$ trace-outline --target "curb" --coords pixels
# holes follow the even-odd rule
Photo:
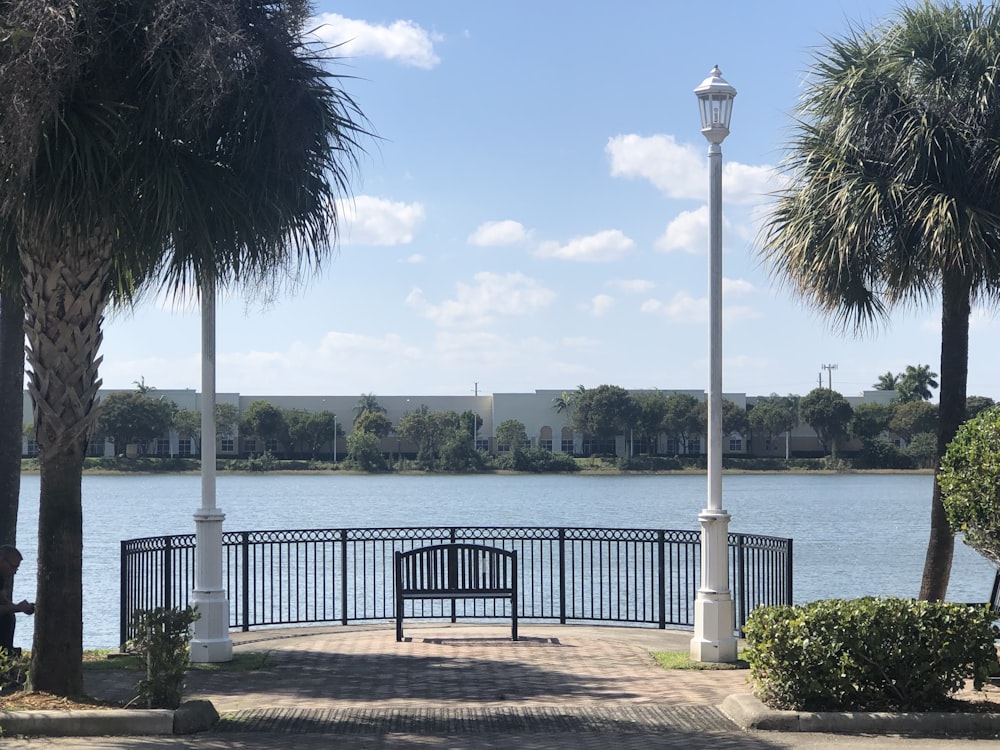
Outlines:
[[[746,730],[851,734],[896,734],[914,736],[941,736],[974,738],[1000,735],[1000,713],[988,713],[909,712],[905,713],[877,712],[813,712],[772,710],[755,697],[747,694],[729,695],[721,705],[722,712],[737,725]]]
[[[204,700],[194,700],[183,703],[175,710],[163,709],[50,710],[0,711],[0,735],[43,736],[135,736],[189,734],[208,730],[218,722],[219,716],[211,702]]]
[[[166,709],[110,709],[106,710],[72,710],[66,711],[52,710],[6,711],[0,712],[0,728],[4,735],[50,736],[151,735],[173,734],[174,711]]]

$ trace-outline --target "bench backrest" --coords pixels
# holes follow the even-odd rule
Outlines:
[[[402,594],[436,593],[505,594],[515,591],[517,552],[488,546],[463,543],[450,543],[423,547],[395,553],[396,583]]]

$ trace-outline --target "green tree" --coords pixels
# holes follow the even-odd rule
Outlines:
[[[287,410],[286,415],[289,437],[298,452],[305,450],[309,452],[311,460],[316,460],[318,454],[323,445],[331,442],[334,438],[335,425],[338,432],[340,428],[333,413],[328,411],[314,412],[309,412],[302,410]]]
[[[954,530],[963,534],[964,542],[995,564],[1000,567],[1000,409],[993,408],[983,412],[960,427],[942,459],[938,479],[942,492],[942,498],[949,522]]]
[[[255,400],[248,405],[241,418],[241,433],[258,437],[266,441],[276,441],[281,444],[288,441],[288,426],[284,411],[264,400]]]
[[[876,440],[885,432],[889,430],[889,426],[894,410],[893,406],[887,404],[873,403],[863,403],[854,408],[849,428],[849,435],[864,440]]]
[[[354,430],[368,432],[373,434],[380,438],[388,436],[393,431],[393,426],[391,422],[383,413],[372,411],[365,411],[356,418],[354,424]]]
[[[122,393],[111,393],[100,401],[100,415],[94,432],[99,436],[114,441],[116,454],[125,456],[128,444],[143,444],[154,439],[166,437],[172,425],[173,415],[173,404],[161,398],[154,398],[137,391]]]
[[[503,421],[497,425],[495,432],[497,444],[509,446],[510,450],[514,451],[524,449],[525,444],[528,440],[525,425],[517,419],[509,419]]]
[[[898,397],[901,402],[920,401],[928,401],[933,397],[932,389],[938,388],[937,373],[931,371],[929,365],[907,365],[905,372],[901,374],[897,387]]]
[[[200,444],[201,436],[201,412],[197,410],[184,409],[176,409],[173,413],[171,422],[172,426],[178,433],[179,437],[192,439],[196,445]]]
[[[873,385],[874,390],[891,391],[896,391],[903,376],[895,374],[890,371],[888,371],[878,377],[878,382]]]
[[[376,435],[362,430],[352,432],[347,438],[348,460],[352,462],[362,471],[370,472],[383,471],[386,467],[385,459],[380,449],[380,441]]]
[[[217,435],[221,437],[233,437],[240,423],[240,414],[239,409],[235,404],[217,402],[215,406],[215,418]]]
[[[354,421],[355,425],[365,414],[383,414],[387,411],[378,401],[374,393],[363,394],[363,392],[354,408],[355,416]]]
[[[904,449],[900,452],[910,459],[915,467],[926,469],[936,468],[938,464],[938,456],[936,450],[936,435],[932,432],[921,432],[913,435]]]
[[[636,434],[648,443],[650,455],[656,455],[659,436],[664,430],[664,422],[667,410],[667,399],[665,395],[657,390],[652,392],[641,393],[635,394],[635,400],[638,407],[638,412],[635,423]]]
[[[889,423],[890,430],[909,442],[917,433],[934,433],[937,427],[938,415],[938,406],[923,401],[910,401],[897,404],[893,410]]]
[[[575,402],[578,396],[586,392],[586,388],[582,384],[577,386],[577,390],[570,392],[564,391],[557,397],[553,398],[553,408],[559,413],[571,416]]]
[[[789,433],[796,425],[798,421],[798,408],[796,400],[790,397],[783,397],[773,393],[767,397],[758,398],[749,411],[747,416],[749,427],[755,434],[759,433],[771,439],[780,434],[786,434],[786,457],[789,451]]]
[[[586,390],[576,396],[573,407],[572,424],[574,431],[600,439],[609,439],[621,435],[629,435],[636,425],[640,414],[640,408],[634,397],[625,389],[612,385],[601,385],[596,388]]]
[[[295,276],[304,264],[315,266],[336,238],[337,199],[345,193],[363,130],[357,109],[302,36],[309,6],[302,0],[154,0],[131,3],[95,0],[84,3],[0,3],[0,80],[0,101],[21,103],[0,110],[0,220],[13,223],[26,303],[26,327],[41,476],[37,600],[30,680],[33,688],[65,696],[82,693],[82,532],[81,481],[86,439],[97,421],[98,356],[104,312],[114,293],[129,297],[161,279],[168,289],[236,283],[250,288]]]
[[[398,422],[396,428],[397,435],[417,445],[417,458],[419,465],[426,469],[434,469],[442,444],[456,431],[460,429],[459,416],[456,412],[431,412],[426,404],[422,404],[416,411],[405,414]]]
[[[819,439],[834,460],[836,459],[838,443],[844,440],[848,434],[848,428],[853,412],[852,407],[840,393],[826,388],[816,388],[802,398],[799,407],[801,419],[815,430]]]
[[[966,400],[966,420],[974,418],[986,410],[995,406],[995,400],[989,397],[977,396],[969,396]]]
[[[466,410],[459,415],[459,428],[460,434],[468,437],[474,449],[475,447],[475,438],[478,434],[483,424],[483,419],[477,414],[470,410]]]
[[[673,393],[666,397],[666,412],[663,423],[664,431],[668,437],[676,442],[680,453],[687,454],[691,440],[700,437],[702,430],[700,416],[701,402],[690,394]]]
[[[869,30],[855,28],[845,37],[832,39],[818,52],[802,98],[786,160],[788,177],[764,229],[762,255],[775,274],[785,279],[805,299],[849,329],[864,330],[886,319],[894,308],[919,306],[941,294],[940,409],[936,451],[940,457],[965,418],[971,302],[975,299],[996,300],[1000,286],[1000,212],[996,212],[995,197],[1000,191],[1000,91],[993,74],[1000,37],[1000,13],[994,5],[950,3],[939,5],[927,3],[901,8],[893,19]],[[919,597],[938,601],[947,595],[954,541],[935,480],[931,509],[930,535]]]

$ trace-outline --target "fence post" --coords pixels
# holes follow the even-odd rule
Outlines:
[[[748,614],[747,610],[748,604],[745,556],[744,534],[736,534],[736,571],[735,582],[739,589],[738,598],[734,596],[734,602],[737,602],[736,621],[736,627],[741,637]]]
[[[787,542],[785,566],[786,568],[786,581],[785,600],[782,604],[793,605],[793,541],[790,537]]]
[[[163,606],[169,610],[173,605],[172,588],[172,536],[163,537],[164,542],[162,568]]]
[[[567,620],[566,609],[566,584],[565,533],[565,529],[561,527],[558,530],[559,579],[559,597],[560,623],[565,624]]]
[[[450,619],[451,623],[457,623],[457,609],[456,607],[457,603],[455,599],[450,599]],[[449,532],[449,540],[453,545],[457,539],[456,527],[450,527]]]
[[[664,530],[658,530],[657,535],[657,555],[658,559],[657,584],[658,607],[659,611],[658,622],[659,629],[666,629],[666,552],[665,547],[666,543]]]
[[[241,575],[242,583],[242,628],[243,632],[248,632],[250,628],[250,564],[249,541],[249,532],[245,531],[241,533],[241,545],[242,567]]]
[[[341,625],[348,625],[348,617],[347,613],[348,599],[347,559],[347,529],[340,529],[341,549]]]
[[[123,540],[120,544],[120,636],[119,645],[123,647],[128,639],[128,613],[129,603],[131,599],[128,589],[128,583],[130,579],[130,558],[127,553],[126,546],[128,542]]]

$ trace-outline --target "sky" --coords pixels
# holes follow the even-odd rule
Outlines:
[[[456,2],[452,1],[324,0],[315,4],[315,35],[336,48],[332,66],[374,130],[340,211],[340,237],[322,270],[289,294],[267,301],[235,295],[220,301],[217,317],[217,389],[249,395],[464,395],[618,385],[630,389],[705,389],[708,383],[707,152],[693,91],[717,64],[738,93],[723,153],[723,391],[749,395],[806,394],[821,381],[848,396],[872,387],[882,373],[924,363],[939,371],[939,306],[896,311],[889,325],[863,338],[841,332],[774,281],[759,259],[757,239],[792,126],[792,115],[815,51],[853,26],[891,17],[898,4],[873,0],[679,2],[673,0]],[[101,374],[106,388],[129,388],[140,379],[159,389],[200,388],[200,322],[196,306],[165,298],[147,300],[133,312],[111,312],[105,326]],[[969,393],[1000,399],[1000,348],[992,346],[1000,327],[992,311],[975,310],[971,329]]]

